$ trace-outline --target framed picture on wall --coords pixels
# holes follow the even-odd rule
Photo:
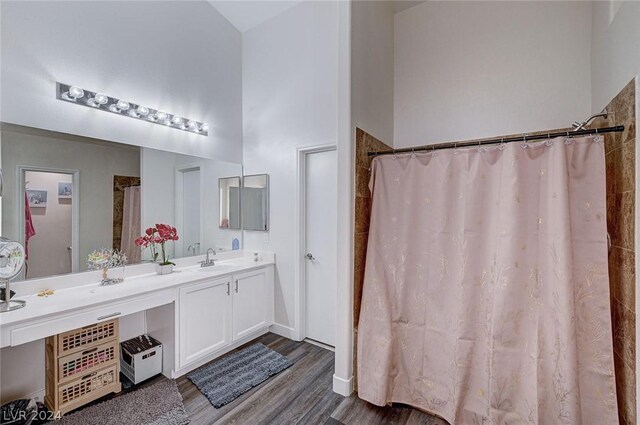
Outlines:
[[[47,204],[47,190],[26,190],[30,208],[45,208]]]
[[[58,185],[58,198],[65,199],[71,199],[72,197],[72,183],[70,182],[59,182]]]

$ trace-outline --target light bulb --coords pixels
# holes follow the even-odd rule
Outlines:
[[[188,128],[193,131],[197,131],[198,129],[198,124],[196,121],[190,120],[187,124]]]
[[[201,131],[204,132],[208,132],[209,130],[209,125],[207,124],[203,124],[201,127]]]
[[[129,109],[129,103],[123,100],[118,100],[116,104],[117,108],[121,110],[121,111],[125,111]]]
[[[136,111],[132,109],[128,111],[128,114],[130,117],[139,118],[139,116],[136,112]]]
[[[110,106],[109,104],[108,110],[112,112],[119,113],[121,113],[115,104],[111,104]]]
[[[98,104],[99,105],[103,105],[107,103],[108,101],[108,96],[104,95],[105,94],[96,93],[94,97],[94,102]]]
[[[171,122],[177,126],[181,125],[183,120],[180,116],[173,116]]]
[[[143,116],[147,116],[149,113],[149,109],[146,107],[142,106],[138,106],[136,110],[139,115]]]
[[[152,122],[156,122],[156,117],[153,115],[151,114],[147,116],[147,119]]]
[[[68,92],[70,97],[77,99],[82,98],[84,95],[84,90],[78,87],[74,86],[70,87]]]
[[[160,111],[159,110],[156,114],[156,118],[161,121],[163,121],[167,119],[168,117],[167,113]]]

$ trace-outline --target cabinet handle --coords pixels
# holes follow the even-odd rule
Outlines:
[[[230,282],[227,282],[227,295],[230,295]]]
[[[113,317],[119,316],[122,313],[120,312],[116,312],[114,313],[98,317],[96,320],[99,321]]]
[[[82,354],[83,355],[84,355],[94,352],[98,350],[98,347],[94,347],[94,348],[87,350],[83,351]]]
[[[235,292],[238,293],[238,279],[236,279],[235,282]]]

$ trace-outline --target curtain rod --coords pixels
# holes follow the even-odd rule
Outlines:
[[[573,137],[586,135],[621,132],[626,128],[622,125],[618,126],[570,131],[558,132],[543,134],[517,136],[513,137],[508,137],[488,139],[471,142],[464,142],[460,143],[454,142],[441,143],[425,146],[410,148],[392,149],[394,150],[368,152],[368,156],[376,156],[393,154],[417,152],[453,148],[480,146],[491,144],[518,142],[524,142],[536,140],[544,140],[559,137]]]

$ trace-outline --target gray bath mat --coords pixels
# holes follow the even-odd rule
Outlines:
[[[184,425],[190,422],[185,410],[181,396],[174,380],[165,379],[141,389],[117,396],[111,399],[64,416],[59,421],[51,422],[57,425],[128,425],[132,424],[141,425]]]
[[[259,343],[257,343],[238,352],[224,357],[208,364],[188,374],[187,378],[193,382],[212,404],[215,408],[219,408],[229,403],[247,391],[263,382],[272,376],[284,370],[293,364],[289,359]]]

